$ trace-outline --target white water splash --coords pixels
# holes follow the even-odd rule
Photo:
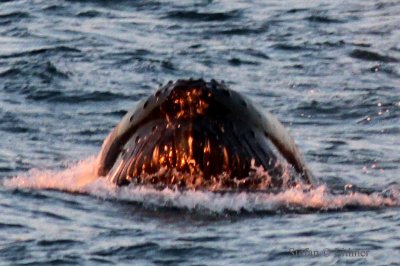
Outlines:
[[[214,212],[233,211],[278,211],[282,209],[291,210],[313,209],[320,210],[339,210],[348,206],[371,207],[400,206],[399,192],[391,193],[391,197],[385,196],[381,193],[365,194],[356,192],[345,195],[331,195],[324,184],[313,189],[309,189],[299,186],[287,189],[278,193],[247,192],[233,193],[218,193],[203,191],[195,191],[191,190],[183,191],[168,189],[159,190],[149,187],[132,185],[123,187],[118,187],[106,179],[97,177],[95,173],[96,158],[89,158],[65,169],[58,171],[40,170],[34,169],[22,175],[5,180],[2,185],[8,189],[53,189],[62,191],[83,193],[106,199],[126,200],[139,203],[161,207],[167,206],[193,210],[205,210]]]

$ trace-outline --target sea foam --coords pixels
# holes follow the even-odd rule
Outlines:
[[[183,190],[167,188],[161,190],[149,186],[133,185],[119,187],[105,178],[96,176],[96,159],[92,157],[69,166],[61,170],[45,170],[33,169],[20,175],[4,180],[2,185],[7,189],[26,189],[43,190],[47,189],[63,191],[73,193],[81,193],[104,199],[120,200],[129,201],[147,206],[180,208],[190,210],[204,210],[218,213],[225,212],[264,212],[297,211],[318,211],[341,210],[349,208],[378,208],[394,206],[400,206],[399,188],[391,188],[383,192],[367,194],[359,192],[355,192],[339,194],[332,194],[326,185],[320,185],[312,189],[305,186],[298,186],[286,189],[280,192],[269,193],[265,192],[236,192],[222,193],[198,190]]]

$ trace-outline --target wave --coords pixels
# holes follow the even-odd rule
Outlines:
[[[302,51],[314,50],[317,48],[314,48],[311,46],[305,43],[299,44],[280,43],[274,45],[271,47],[278,50],[291,51],[295,52]]]
[[[16,12],[6,13],[0,14],[0,25],[2,25],[2,26],[17,22],[20,20],[28,18],[30,18],[30,15],[28,14],[30,13],[14,11]]]
[[[400,189],[396,187],[390,188],[383,192],[366,193],[360,192],[354,192],[339,194],[331,194],[326,185],[321,185],[311,190],[301,186],[294,187],[277,193],[255,192],[222,193],[197,190],[179,190],[167,188],[161,190],[151,187],[134,185],[119,187],[112,183],[108,179],[99,177],[95,175],[96,163],[96,158],[92,157],[70,166],[62,170],[45,170],[33,169],[24,174],[4,180],[2,185],[7,189],[15,190],[32,189],[40,190],[44,189],[57,190],[73,193],[81,193],[108,200],[120,200],[140,204],[145,207],[176,208],[192,211],[203,211],[215,213],[232,212],[238,213],[243,212],[270,212],[274,213],[289,212],[332,211],[400,206],[399,193]]]
[[[20,12],[16,11],[16,12],[7,13],[3,14],[0,14],[0,19],[9,18],[25,18],[30,17],[29,13],[24,12]]]
[[[337,19],[331,18],[327,16],[323,15],[312,15],[306,18],[306,20],[310,21],[308,22],[325,23],[341,23],[343,22]]]
[[[374,52],[366,50],[356,49],[350,53],[350,57],[366,61],[377,61],[389,63],[394,63],[399,62],[399,59],[390,56],[384,55]]]
[[[53,47],[45,47],[29,50],[22,51],[9,54],[4,54],[0,55],[1,60],[2,59],[20,57],[24,57],[35,56],[45,54],[46,56],[56,54],[60,54],[74,53],[78,54],[82,51],[76,48],[65,46],[55,46]]]
[[[91,92],[73,91],[67,92],[57,91],[53,91],[37,89],[31,89],[28,93],[26,98],[32,100],[39,101],[58,102],[65,103],[76,104],[84,102],[102,102],[111,101],[119,99],[124,99],[127,97],[124,94],[105,91],[95,91]]]
[[[20,133],[25,133],[30,131],[29,125],[24,121],[20,119],[13,113],[3,111],[0,107],[0,130],[3,131],[10,132],[15,134]]]
[[[196,10],[176,10],[178,11],[174,11],[168,12],[168,14],[163,18],[172,19],[182,20],[193,21],[206,21],[204,22],[213,21],[225,21],[233,19],[238,17],[242,14],[240,10],[234,10],[226,12],[212,12],[214,13],[206,12],[200,12]]]
[[[75,16],[80,17],[93,18],[97,17],[101,15],[101,12],[94,10],[88,10],[86,11],[80,12]]]
[[[126,99],[128,96],[122,93],[107,91],[101,91],[97,90],[93,91],[73,90],[66,90],[63,85],[63,81],[68,81],[74,75],[69,71],[65,70],[48,60],[41,62],[30,63],[30,62],[24,60],[20,60],[15,62],[6,69],[0,72],[0,78],[4,78],[6,80],[4,88],[5,91],[13,93],[18,92],[25,96],[27,100],[69,103],[94,102],[112,101],[119,99]]]
[[[255,61],[240,59],[236,57],[232,57],[232,58],[228,60],[228,63],[233,66],[239,66],[244,64],[247,65],[260,65],[260,63]]]

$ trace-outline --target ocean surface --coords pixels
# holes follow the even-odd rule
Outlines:
[[[395,0],[305,1],[266,1],[260,0],[232,1],[83,0],[0,1],[0,265],[321,265],[400,265],[400,2]],[[276,194],[243,192],[222,194],[198,191],[157,190],[134,186],[119,188],[94,174],[97,154],[105,137],[135,103],[153,92],[161,83],[188,77],[223,80],[233,89],[241,92],[277,116],[292,134],[319,183],[315,189],[291,188]]]

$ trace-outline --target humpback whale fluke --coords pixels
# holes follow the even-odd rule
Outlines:
[[[216,189],[263,189],[294,185],[300,182],[313,185],[313,178],[294,142],[282,124],[270,113],[263,111],[247,98],[237,92],[230,89],[222,82],[187,79],[171,82],[161,87],[152,95],[126,114],[122,120],[113,130],[104,142],[98,158],[98,175],[107,176],[118,185],[135,184],[151,184],[158,187],[175,186],[183,188]],[[264,170],[262,174],[254,174],[261,166]]]

